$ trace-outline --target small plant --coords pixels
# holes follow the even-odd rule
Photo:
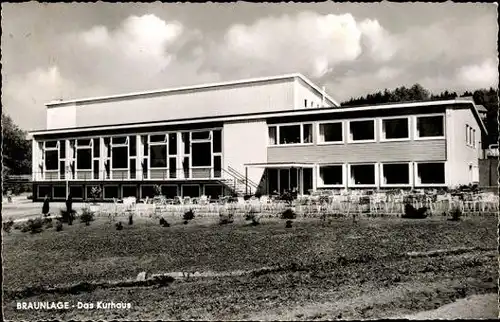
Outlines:
[[[42,218],[37,218],[33,220],[33,219],[28,220],[27,225],[27,226],[29,230],[32,234],[39,233],[43,230],[43,222]]]
[[[42,208],[42,213],[44,216],[48,216],[49,214],[50,208],[49,203],[49,199],[46,195],[45,197]]]
[[[189,221],[193,219],[194,219],[194,211],[191,209],[189,210],[188,211],[184,213],[183,218],[185,221]]]
[[[286,226],[284,227],[288,228],[292,228],[292,225],[293,221],[291,220],[287,220],[286,222]]]
[[[188,223],[188,220],[186,220],[182,223],[185,225],[189,224]]]
[[[116,230],[123,230],[123,224],[120,222],[119,222],[115,224],[116,228]]]
[[[161,186],[159,185],[154,185],[154,192],[155,196],[160,196],[162,195],[161,190]]]
[[[161,226],[166,227],[170,227],[170,225],[163,217],[159,219],[161,220],[159,221]]]
[[[133,225],[133,215],[131,212],[128,217],[128,223],[129,225]]]
[[[73,209],[71,213],[66,210],[62,209],[60,211],[60,217],[56,218],[59,220],[63,222],[64,223],[68,223],[68,225],[72,225],[72,223],[75,218],[75,215],[76,213]]]
[[[416,209],[410,204],[405,204],[405,212],[403,216],[402,214],[402,218],[417,219],[423,219],[427,217],[428,215],[428,211],[427,207],[423,207],[418,209]]]
[[[61,231],[63,230],[63,226],[61,221],[58,221],[56,225],[56,231]]]
[[[100,198],[102,194],[102,191],[100,187],[98,186],[93,186],[90,192],[90,197],[93,201],[93,204],[96,204],[96,200]]]
[[[80,220],[83,224],[84,222],[86,226],[89,226],[91,221],[95,220],[94,219],[94,213],[87,208],[83,208],[82,210],[82,214],[80,216]]]
[[[260,224],[260,217],[257,216],[256,213],[250,212],[246,214],[245,218],[247,221],[251,221],[251,225],[254,226],[256,226]]]
[[[46,228],[52,228],[52,218],[44,218],[43,220],[43,224],[44,224]]]
[[[291,220],[296,218],[297,216],[295,212],[290,208],[287,208],[281,215],[281,219],[286,219]]]
[[[458,207],[453,207],[450,212],[451,218],[450,218],[447,220],[454,221],[460,221],[462,216],[462,210]]]
[[[3,223],[3,227],[2,227],[5,232],[10,233],[11,230],[14,225],[14,223],[12,219],[11,219],[8,221]]]

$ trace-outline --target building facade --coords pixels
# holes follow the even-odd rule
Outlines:
[[[98,186],[103,193],[98,199],[109,200],[131,196],[142,198],[153,195],[155,185],[159,185],[163,195],[170,197],[177,195],[197,197],[204,194],[214,198],[227,193],[264,193],[281,192],[295,188],[302,194],[319,189],[376,189],[455,186],[479,181],[478,163],[484,126],[472,101],[454,100],[341,108],[333,98],[300,74],[288,75],[87,99],[47,103],[47,130],[32,132],[34,201],[49,195],[56,200],[65,198],[70,191],[74,199],[89,199],[92,188]]]

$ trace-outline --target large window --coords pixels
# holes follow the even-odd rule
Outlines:
[[[211,166],[212,153],[211,152],[211,146],[210,142],[193,142],[192,145],[192,166]]]
[[[89,149],[77,149],[77,157],[76,166],[78,170],[91,170],[92,166],[92,155],[90,147]]]
[[[383,185],[405,185],[410,184],[409,163],[401,163],[399,164],[383,164],[382,169],[383,177],[382,175]]]
[[[58,150],[46,150],[45,153],[45,164],[46,170],[57,170],[58,168],[58,161],[59,163],[58,156]]]
[[[301,133],[300,135],[301,129],[300,131],[301,126],[299,125],[288,125],[286,126],[280,126],[279,131],[279,143],[282,144],[288,144],[301,143]]]
[[[312,124],[295,124],[291,125],[273,125],[268,128],[269,141],[269,145],[273,145],[302,144],[309,144],[313,142]]]
[[[362,165],[350,165],[350,171],[351,185],[375,185],[375,164],[364,164]]]
[[[167,166],[167,146],[164,144],[160,145],[151,145],[150,148],[151,151],[150,156],[150,162],[151,168],[166,168]]]
[[[416,138],[423,138],[444,137],[444,119],[443,115],[435,115],[433,116],[417,116],[416,121],[416,128],[417,132]]]
[[[381,130],[382,130],[381,137],[384,140],[386,140],[409,139],[409,125],[408,118],[398,118],[382,119],[381,122],[382,125]]]
[[[221,130],[214,130],[213,133],[213,152],[215,153],[222,152],[222,134]]]
[[[169,154],[172,155],[176,155],[177,153],[177,133],[170,133],[168,139]]]
[[[319,143],[343,142],[343,129],[342,122],[336,122],[334,123],[327,123],[319,124],[319,140],[318,138]]]
[[[128,169],[128,162],[129,158],[128,147],[129,142],[128,137],[112,137],[111,141],[112,157],[111,163],[113,169]]]
[[[418,183],[422,185],[431,184],[445,184],[445,163],[418,163],[417,166],[417,170]]]
[[[349,121],[349,127],[350,141],[375,141],[375,134],[374,127],[375,123],[374,120],[362,120],[358,121]]]
[[[334,185],[343,185],[343,166],[341,165],[330,165],[326,166],[320,166],[319,170],[320,180],[319,185],[325,186]]]

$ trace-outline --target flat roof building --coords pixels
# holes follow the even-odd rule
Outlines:
[[[102,187],[103,200],[131,196],[142,198],[154,195],[154,185],[159,185],[166,197],[208,195],[214,198],[225,193],[264,193],[281,192],[295,188],[302,194],[319,189],[374,189],[454,186],[479,181],[478,164],[481,136],[486,131],[473,101],[465,100],[430,101],[341,108],[335,100],[301,74],[287,75],[85,99],[52,102],[47,104],[47,130],[32,131],[34,201],[49,195],[56,199],[65,199],[68,185],[74,199],[87,199],[93,186]]]

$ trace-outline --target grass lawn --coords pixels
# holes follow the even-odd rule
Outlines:
[[[419,309],[429,309],[465,295],[495,291],[497,276],[495,257],[488,251],[478,251],[450,256],[404,258],[397,255],[409,252],[468,247],[496,248],[496,217],[469,217],[460,222],[450,222],[440,218],[417,220],[394,218],[366,218],[354,223],[349,219],[334,219],[325,225],[318,219],[298,219],[288,230],[281,219],[262,219],[261,225],[252,227],[241,217],[230,225],[218,226],[218,218],[196,218],[185,226],[180,218],[166,217],[172,227],[161,227],[156,220],[138,218],[131,226],[123,218],[124,229],[118,232],[108,219],[99,218],[88,226],[76,221],[72,226],[64,225],[63,231],[57,233],[53,227],[34,235],[14,230],[3,237],[4,289],[11,290],[40,285],[46,286],[87,281],[117,280],[134,277],[141,271],[152,273],[197,271],[201,272],[247,270],[265,267],[282,267],[262,274],[225,277],[212,277],[177,280],[167,287],[106,289],[74,295],[41,294],[24,300],[104,301],[132,302],[132,310],[107,310],[83,312],[77,310],[61,311],[16,311],[14,299],[5,298],[4,311],[7,319],[44,318],[75,319],[118,319],[262,319],[266,316],[294,319],[352,318],[377,318],[401,312],[406,313]]]

